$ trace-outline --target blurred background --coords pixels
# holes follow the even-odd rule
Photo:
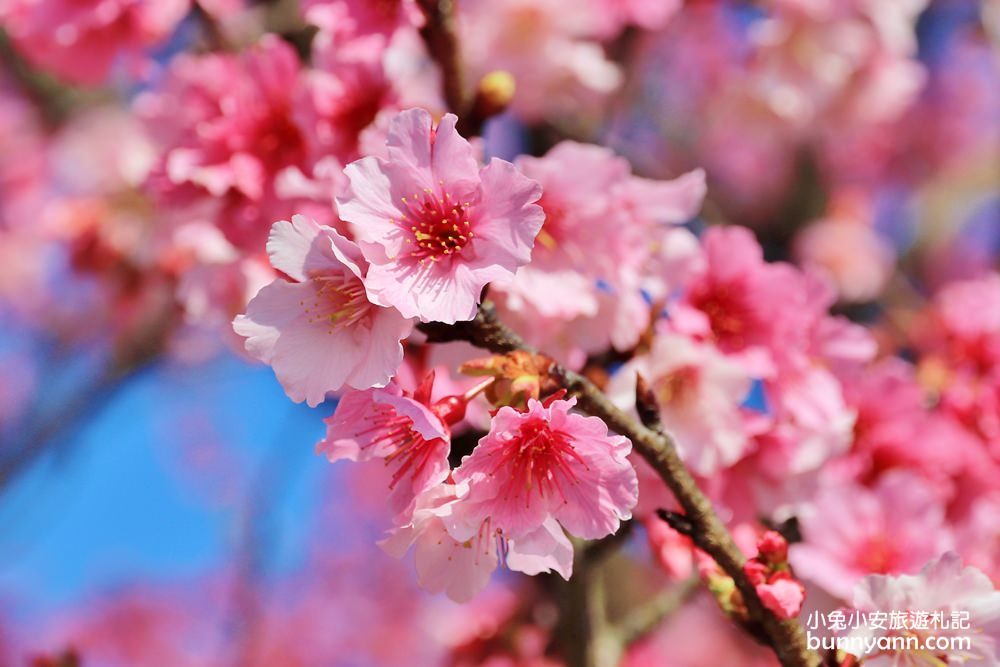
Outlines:
[[[245,360],[227,324],[268,276],[262,243],[271,222],[301,211],[331,218],[337,170],[378,141],[381,112],[417,105],[443,111],[437,69],[409,15],[419,10],[407,0],[290,2],[77,0],[0,0],[0,665],[92,665],[370,665],[479,664],[477,644],[512,644],[506,664],[545,664],[509,656],[535,654],[529,622],[513,637],[496,638],[500,620],[515,613],[519,580],[503,577],[468,609],[417,590],[409,564],[386,558],[375,544],[384,525],[383,508],[356,471],[330,465],[312,453],[333,403],[312,410],[288,401],[269,369]],[[485,125],[485,151],[494,155],[540,154],[563,137],[602,143],[627,156],[640,176],[667,178],[703,166],[709,178],[708,200],[695,227],[732,222],[753,228],[769,256],[820,268],[836,285],[839,311],[897,342],[937,286],[997,270],[1000,245],[1000,3],[991,0],[760,1],[459,0],[457,22],[470,83],[498,70],[512,74],[517,90]],[[205,124],[225,115],[229,93],[250,113],[231,122],[246,135],[264,190],[207,167],[180,185],[192,136],[211,143]],[[731,657],[673,652],[670,666],[750,665],[754,654],[727,633]],[[301,61],[268,75],[254,58],[270,34]],[[697,605],[668,632],[710,632]],[[661,664],[651,648],[634,664]]]

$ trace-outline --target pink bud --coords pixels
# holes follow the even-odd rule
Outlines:
[[[788,552],[788,544],[784,537],[776,531],[768,530],[759,538],[757,546],[759,556],[766,562],[772,565],[782,564],[787,562]]]
[[[468,401],[463,396],[453,395],[441,399],[431,406],[431,411],[443,421],[447,425],[452,426],[460,421],[464,418]]]
[[[756,586],[756,590],[764,606],[780,619],[788,619],[799,615],[805,596],[805,590],[802,584],[790,578],[778,578],[772,583],[765,583]]]
[[[743,567],[743,571],[746,575],[748,579],[754,586],[758,586],[764,584],[767,580],[769,569],[766,564],[757,559],[751,559],[746,562]]]

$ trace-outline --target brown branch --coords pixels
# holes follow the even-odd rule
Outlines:
[[[801,625],[794,619],[780,620],[763,607],[754,587],[743,573],[742,567],[746,559],[683,463],[672,438],[655,423],[643,425],[619,409],[592,383],[577,373],[556,365],[552,373],[578,400],[578,407],[588,414],[602,418],[611,430],[630,438],[635,451],[649,463],[672,491],[698,539],[698,543],[734,581],[744,600],[751,619],[762,627],[771,646],[783,667],[819,667],[821,658],[809,649]],[[426,324],[419,326],[431,342],[465,341],[500,354],[520,349],[535,352],[522,338],[499,322],[492,304],[484,301],[473,320],[452,325]]]
[[[468,101],[466,97],[463,67],[455,27],[455,0],[417,0],[426,18],[426,23],[421,29],[421,34],[427,46],[430,55],[440,66],[442,78],[442,91],[445,102],[449,109],[463,119],[467,111]]]

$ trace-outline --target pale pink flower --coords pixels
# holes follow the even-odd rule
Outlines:
[[[423,18],[419,8],[414,0],[303,0],[302,9],[306,19],[341,41],[354,37],[372,35],[389,37],[401,27],[421,25]]]
[[[508,281],[517,269],[530,260],[532,245],[545,216],[535,203],[541,194],[540,186],[517,172],[512,164],[495,158],[485,168],[479,169],[472,146],[455,131],[456,117],[447,113],[436,128],[427,110],[411,109],[400,113],[392,122],[387,142],[387,159],[370,156],[350,164],[345,171],[350,181],[348,192],[339,200],[341,217],[352,224],[360,248],[371,265],[364,282],[371,298],[379,304],[396,307],[404,316],[449,323],[473,318],[483,287],[493,281]]]
[[[473,77],[479,78],[493,71],[503,70],[513,75],[517,88],[510,108],[520,117],[533,121],[550,114],[571,112],[577,120],[589,108],[598,108],[600,100],[615,90],[623,79],[617,65],[608,58],[598,40],[612,26],[600,3],[575,0],[462,0],[458,16],[460,32],[468,37],[462,40],[463,54]]]
[[[841,302],[863,302],[873,300],[879,296],[892,275],[895,259],[895,252],[891,245],[870,226],[859,220],[830,217],[816,221],[797,235],[795,242],[795,253],[800,263],[817,267],[832,279]]]
[[[983,494],[976,498],[966,517],[956,527],[956,551],[961,554],[966,562],[982,570],[996,583],[1000,584],[1000,491],[994,491],[989,494]]]
[[[363,284],[365,264],[358,247],[331,228],[321,226],[303,216],[294,216],[292,220],[275,223],[267,245],[272,265],[291,280],[278,279],[262,289],[248,304],[246,314],[236,318],[233,329],[246,338],[246,350],[254,357],[269,364],[291,398],[315,406],[325,400],[326,394],[347,385],[359,389],[385,385],[402,362],[403,352],[400,341],[409,335],[413,324],[393,309],[370,303]]]
[[[920,647],[907,647],[904,642],[883,648],[870,655],[860,655],[867,667],[928,667],[947,664],[973,664],[988,667],[1000,667],[1000,594],[986,575],[974,567],[963,567],[961,558],[951,551],[928,562],[918,574],[897,576],[871,575],[860,582],[854,590],[853,607],[870,615],[874,612],[942,613],[947,623],[931,623],[928,628],[878,629],[869,624],[852,632],[852,638],[872,640],[879,637],[915,637]],[[955,638],[970,642],[966,648],[956,641],[949,648],[937,647],[925,650],[923,643],[931,636],[944,640]]]
[[[851,445],[856,412],[845,402],[842,386],[836,377],[820,363],[812,362],[806,367],[785,372],[764,384],[772,421],[771,428],[758,437],[759,462],[775,478],[815,471],[832,458],[847,451]]]
[[[588,354],[601,352],[610,346],[623,351],[635,346],[652,318],[649,298],[664,300],[701,254],[695,238],[688,231],[672,226],[689,220],[697,213],[705,194],[705,175],[697,169],[672,180],[654,181],[633,176],[628,162],[604,147],[563,140],[541,158],[519,156],[517,165],[526,175],[540,182],[544,189],[539,203],[547,215],[528,265],[520,269],[512,282],[496,289],[497,303],[504,318],[511,321],[528,341],[574,367]]]
[[[394,381],[384,388],[346,392],[341,398],[333,415],[325,420],[327,427],[326,437],[317,444],[317,451],[333,462],[344,459],[357,462],[383,459],[391,475],[389,482],[391,511],[398,516],[403,515],[420,493],[445,481],[450,471],[448,460],[451,437],[451,427],[456,421],[447,401],[432,404],[429,399],[434,375],[430,375],[412,394],[403,392]]]
[[[925,562],[951,547],[952,537],[945,523],[942,500],[923,479],[911,473],[900,471],[885,475],[872,490],[852,483],[822,488],[814,500],[799,515],[804,541],[791,546],[791,563],[802,578],[812,580],[833,595],[846,598],[855,583],[868,574],[915,573]]]
[[[573,548],[559,524],[551,517],[535,530],[516,541],[504,537],[489,518],[482,521],[465,539],[456,541],[448,527],[453,525],[456,508],[468,491],[466,484],[440,484],[419,496],[409,522],[392,530],[380,544],[391,555],[400,558],[413,545],[416,570],[421,587],[433,593],[445,592],[448,597],[457,602],[467,602],[486,586],[493,572],[501,562],[511,570],[533,575],[554,570],[567,580],[572,574]]]
[[[191,0],[159,0],[152,2],[129,0],[10,0],[0,5],[0,20],[17,47],[32,63],[74,83],[97,85],[103,82],[118,58],[124,58],[132,67],[144,65],[144,50],[167,38],[190,9]]]
[[[666,223],[682,223],[694,216],[700,207],[706,191],[704,172],[696,170],[671,181],[653,181],[632,176],[628,161],[604,147],[563,140],[542,157],[520,156],[515,163],[522,172],[542,185],[543,193],[538,203],[546,214],[544,224],[537,237],[530,264],[519,271],[511,284],[503,288],[509,309],[521,310],[527,307],[543,316],[570,319],[577,316],[595,316],[599,308],[600,282],[613,289],[626,287],[627,278],[648,262],[652,251],[658,250],[672,230]]]
[[[611,380],[608,391],[617,404],[626,408],[634,406],[636,374],[642,374],[657,398],[663,425],[675,438],[682,457],[695,472],[706,476],[736,462],[746,453],[750,444],[740,407],[751,387],[751,379],[744,368],[718,351],[715,346],[675,334],[665,333],[656,337],[649,352],[638,356],[623,366]]]
[[[494,417],[488,434],[454,472],[456,482],[469,484],[471,490],[459,505],[460,525],[451,534],[461,540],[488,518],[501,534],[515,542],[532,534],[552,517],[572,534],[585,539],[596,539],[615,532],[622,520],[629,519],[637,500],[638,485],[635,471],[627,458],[632,444],[623,436],[610,436],[603,421],[569,412],[576,400],[554,400],[545,404],[530,398],[526,413],[507,406],[501,408]]]

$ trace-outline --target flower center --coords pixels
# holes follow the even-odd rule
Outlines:
[[[303,300],[299,302],[310,324],[323,324],[327,326],[329,336],[339,330],[352,327],[368,316],[372,304],[368,301],[363,283],[354,276],[326,276],[315,278],[311,281],[315,288],[313,301]]]
[[[692,300],[694,305],[705,313],[709,321],[712,332],[718,342],[725,350],[730,351],[741,349],[746,345],[746,331],[750,314],[744,304],[730,293],[729,288],[717,286],[709,292],[698,295]]]
[[[504,447],[492,474],[500,473],[508,477],[504,493],[505,497],[521,498],[522,492],[527,506],[534,489],[541,497],[557,495],[567,502],[563,484],[579,482],[570,464],[573,459],[586,467],[585,463],[566,434],[551,430],[546,422],[538,420],[526,423],[520,427],[520,437],[511,439]]]
[[[407,234],[406,239],[410,257],[414,258],[422,265],[443,260],[461,251],[474,235],[472,231],[469,216],[470,202],[457,202],[448,191],[441,196],[429,189],[425,189],[423,193],[416,193],[410,197],[401,197],[403,216],[397,223]]]
[[[378,423],[363,433],[377,431],[379,435],[363,447],[372,447],[386,451],[384,459],[386,465],[395,467],[388,487],[393,490],[400,480],[407,476],[417,477],[440,447],[447,445],[442,438],[427,440],[412,428],[412,418],[396,414],[391,407],[382,405],[378,409]]]
[[[698,381],[698,369],[693,366],[683,366],[660,378],[654,383],[654,389],[659,403],[664,406],[673,403],[684,403],[693,397]]]

